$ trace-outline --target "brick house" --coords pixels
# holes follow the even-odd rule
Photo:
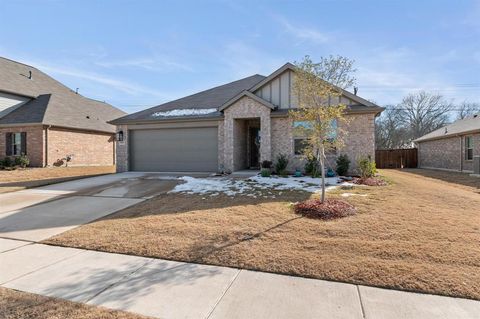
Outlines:
[[[113,165],[115,161],[115,127],[106,122],[127,114],[108,104],[83,97],[34,67],[0,57],[0,159],[26,154],[30,160],[30,166],[41,167],[52,165],[62,165],[62,159],[69,155],[74,155],[69,165]]]
[[[470,173],[476,172],[477,174],[480,169],[480,113],[476,115],[460,120],[434,131],[419,138],[414,141],[418,147],[418,166],[421,168],[427,168],[440,169],[465,172]]]
[[[256,75],[245,78],[120,118],[110,122],[117,125],[117,133],[124,137],[117,142],[117,171],[218,171],[231,172],[251,168],[258,168],[260,163],[265,160],[275,161],[281,153],[289,158],[288,170],[303,169],[304,163],[301,153],[304,137],[296,135],[293,122],[288,115],[289,109],[295,108],[295,100],[291,95],[295,69],[292,64],[288,63],[268,76]],[[346,153],[354,163],[359,156],[375,156],[374,119],[384,109],[348,91],[344,91],[340,101],[347,105],[346,116],[350,123],[342,129],[348,133],[345,139],[345,148],[338,150],[337,154]],[[330,154],[328,161],[329,166],[335,166],[335,154]]]

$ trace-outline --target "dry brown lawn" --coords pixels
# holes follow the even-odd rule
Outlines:
[[[295,215],[289,202],[305,199],[308,195],[297,192],[286,192],[274,199],[254,199],[249,197],[205,196],[175,194],[165,194],[105,218],[49,239],[47,243],[176,260],[236,267],[413,291],[480,299],[480,196],[474,190],[408,172],[386,170],[381,173],[392,181],[392,185],[381,187],[357,187],[353,190],[337,190],[328,195],[334,197],[344,192],[367,194],[367,197],[353,196],[345,198],[359,209],[356,215],[332,221],[313,220]]]
[[[62,318],[77,319],[146,319],[146,317],[126,312],[112,310],[100,307],[96,307],[54,298],[46,297],[4,288],[0,287],[0,318],[5,319],[58,319]]]
[[[114,173],[115,171],[115,166],[89,166],[87,167],[59,167],[37,168],[33,168],[19,169],[10,171],[6,170],[0,170],[0,193],[19,190],[26,188],[36,187],[70,180],[92,176]]]

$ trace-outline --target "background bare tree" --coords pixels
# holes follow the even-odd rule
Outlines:
[[[409,147],[413,140],[437,129],[449,123],[451,112],[455,107],[452,103],[439,94],[423,91],[409,94],[403,98],[401,103],[395,106],[388,106],[381,116],[377,121],[376,128],[376,134],[377,148],[382,148],[386,149],[393,148],[402,148]]]
[[[386,149],[407,148],[410,144],[409,139],[409,135],[408,126],[400,120],[399,111],[396,107],[391,105],[386,107],[386,109],[379,118],[376,123],[376,145],[377,149]]]
[[[402,102],[398,105],[400,120],[409,126],[410,140],[413,140],[433,131],[449,123],[449,115],[454,107],[452,103],[448,101],[441,95],[424,91],[421,91],[416,93],[412,93],[403,98]]]
[[[455,108],[457,113],[456,115],[456,119],[463,119],[467,117],[469,117],[475,114],[480,112],[480,104],[478,103],[473,103],[465,101],[463,101],[463,102],[456,106]]]

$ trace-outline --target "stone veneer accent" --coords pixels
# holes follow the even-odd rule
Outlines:
[[[473,161],[467,161],[465,158],[465,137],[470,135],[463,135],[461,136],[457,136],[420,142],[418,144],[418,166],[422,168],[433,168],[469,172],[473,171]],[[472,134],[473,138],[473,156],[480,156],[480,133]]]
[[[241,154],[237,151],[236,153],[234,146],[239,140],[245,138],[240,135],[247,135],[242,133],[240,127],[238,120],[247,120],[256,118],[260,119],[261,138],[260,149],[260,162],[267,160],[271,160],[271,119],[270,117],[271,109],[256,101],[248,97],[244,97],[239,100],[224,110],[224,159],[223,166],[225,167],[225,171],[231,172],[237,169],[241,169],[244,162],[244,158],[246,158],[246,154]]]
[[[128,139],[129,139],[128,132],[128,126],[126,125],[118,125],[117,128],[117,134],[119,131],[123,131],[124,140],[122,142],[118,141],[116,143],[116,171],[119,172],[125,172],[129,170],[129,164],[128,166],[129,160]]]

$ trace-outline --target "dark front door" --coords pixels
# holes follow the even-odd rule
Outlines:
[[[260,167],[259,159],[260,139],[260,130],[261,129],[252,127],[250,128],[249,129],[249,146],[250,151],[249,166],[250,168],[254,168],[256,169]]]

